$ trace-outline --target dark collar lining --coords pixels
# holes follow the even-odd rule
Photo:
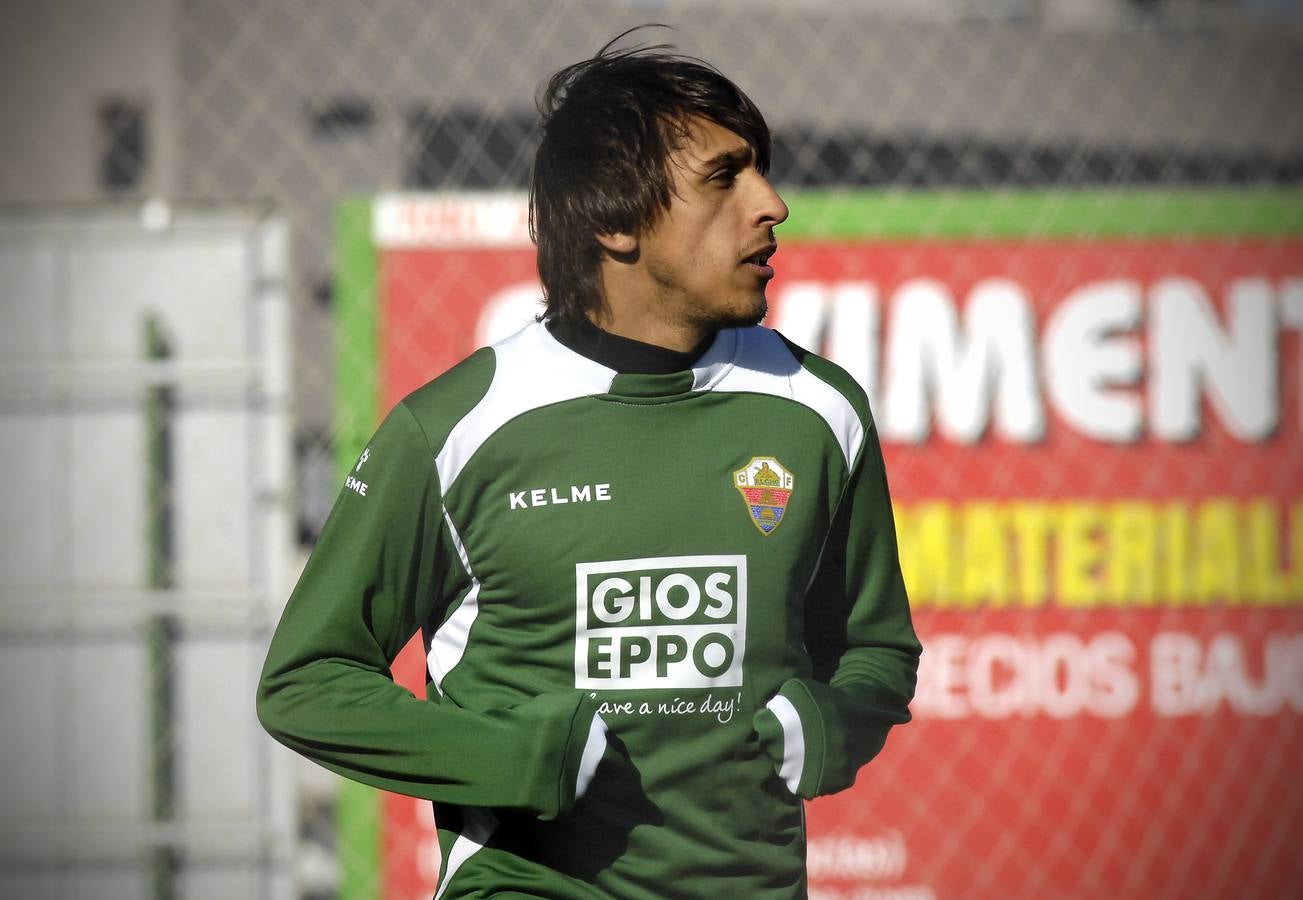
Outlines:
[[[557,341],[572,351],[623,374],[669,374],[688,370],[701,358],[717,336],[712,332],[690,351],[682,352],[627,338],[604,331],[585,318],[553,318],[546,319],[545,324]]]

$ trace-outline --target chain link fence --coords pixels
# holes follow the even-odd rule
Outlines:
[[[409,271],[414,282],[363,285],[381,320],[379,336],[348,325],[337,215],[344,204],[380,194],[523,190],[536,138],[534,96],[549,74],[641,22],[670,25],[640,34],[710,60],[757,100],[775,135],[771,180],[792,199],[770,324],[836,358],[869,388],[885,439],[907,572],[928,654],[917,716],[848,797],[815,806],[830,826],[810,853],[824,896],[1254,896],[1282,896],[1303,889],[1299,865],[1285,860],[1303,819],[1295,769],[1303,743],[1299,700],[1303,534],[1299,360],[1303,155],[1303,13],[1291,2],[1013,0],[628,2],[141,0],[109,5],[68,1],[0,13],[6,103],[16,118],[0,168],[0,199],[35,210],[109,201],[167,222],[174,204],[265,204],[286,227],[294,513],[302,557],[322,525],[338,486],[336,459],[352,459],[376,409],[345,398],[386,395],[376,340],[422,365],[429,344],[462,345],[468,336],[440,304],[481,303],[489,287],[472,265],[452,258],[435,287],[372,246],[380,281]],[[377,860],[424,844],[374,830],[381,806],[307,765],[280,759],[299,783],[297,820],[251,807],[246,821],[296,843],[295,857],[264,856],[258,896],[362,897],[393,884]],[[1199,673],[1240,671],[1260,705],[1206,694],[1171,720],[1154,711],[1155,677],[1196,657]],[[153,858],[152,896],[198,896],[182,855]],[[185,824],[187,813],[142,775],[139,821]],[[253,660],[285,598],[265,597],[260,618],[242,620],[243,652]],[[172,653],[154,671],[180,666],[163,620],[140,619],[134,646]],[[409,333],[385,333],[385,296],[407,294],[422,311]],[[1061,312],[1083,289],[1125,283],[1086,319]],[[2,281],[7,315],[36,296],[13,264]],[[160,740],[178,760],[208,755],[164,720]],[[4,658],[22,672],[43,655],[12,631]],[[1094,712],[1134,681],[1144,712]],[[192,465],[221,478],[222,456],[173,442]],[[142,589],[187,600],[141,556]],[[39,886],[40,864],[6,857],[4,877]],[[26,519],[13,514],[0,542],[25,547]],[[65,803],[49,827],[79,827],[88,813]],[[106,309],[135,289],[120,280],[100,284]],[[90,484],[77,502],[104,507],[115,495]],[[1073,380],[1068,357],[1117,393]],[[1071,700],[1074,666],[1086,666],[1086,700]],[[992,283],[1004,284],[985,332],[982,308]],[[15,771],[36,744],[8,737]],[[11,341],[4,366],[21,375],[24,350]],[[133,446],[143,459],[159,428],[144,427]],[[1163,332],[1158,308],[1195,324]],[[188,848],[159,830],[141,846]],[[70,705],[79,688],[62,682],[51,703]],[[76,345],[59,346],[57,366],[77,366]],[[1268,368],[1249,371],[1257,346],[1271,349]],[[14,609],[33,585],[6,581]],[[74,649],[105,650],[103,636],[83,635]],[[149,691],[142,687],[138,729],[148,729]],[[1159,390],[1157,347],[1173,367]],[[12,241],[3,248],[24,262],[32,252]],[[1179,797],[1207,791],[1202,806]]]

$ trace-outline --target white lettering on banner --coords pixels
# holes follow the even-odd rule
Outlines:
[[[373,205],[372,236],[377,246],[389,249],[408,247],[440,248],[493,246],[512,247],[530,247],[526,196],[518,193],[496,193],[456,192],[433,195],[380,194]]]
[[[783,300],[774,326],[797,345],[809,348],[818,347],[826,343],[829,357],[839,362],[865,389],[876,409],[880,306],[877,286],[867,281],[845,281],[828,283],[812,281],[797,281],[789,284],[782,293]]]
[[[807,872],[812,880],[849,881],[853,880],[876,881],[900,879],[906,870],[908,855],[904,836],[898,831],[892,830],[882,834],[870,836],[861,834],[847,833],[810,838],[807,847]]]
[[[1204,391],[1229,431],[1243,441],[1260,441],[1270,436],[1276,427],[1279,405],[1275,375],[1277,367],[1277,330],[1274,320],[1271,285],[1264,279],[1243,279],[1233,282],[1228,289],[1228,325],[1224,332],[1219,326],[1217,313],[1201,285],[1189,279],[1171,278],[1160,280],[1152,290],[1153,333],[1158,339],[1152,349],[1154,375],[1149,384],[1155,434],[1164,440],[1179,441],[1195,438],[1200,430],[1201,399]]]
[[[596,689],[741,687],[745,644],[747,595],[746,556],[665,557],[576,564],[576,627],[575,660],[576,688]],[[726,705],[705,704],[701,711],[732,718],[732,699]],[[665,709],[660,712],[681,713],[694,712],[695,708]]]
[[[1027,290],[1009,278],[980,280],[961,302],[944,283],[929,279],[906,280],[885,301],[872,281],[795,281],[775,294],[773,325],[802,346],[820,349],[850,372],[867,391],[885,439],[917,443],[927,439],[933,419],[939,432],[952,441],[969,444],[981,438],[991,420],[1003,440],[1031,444],[1045,437],[1047,404],[1071,427],[1094,439],[1118,443],[1134,442],[1148,431],[1162,440],[1190,440],[1202,432],[1203,399],[1233,438],[1248,442],[1268,440],[1280,425],[1281,379],[1290,368],[1279,352],[1281,334],[1289,328],[1303,333],[1303,280],[1244,277],[1227,283],[1223,315],[1200,282],[1174,275],[1147,285],[1129,278],[1081,284],[1053,306],[1044,322],[1037,322]],[[885,361],[879,361],[879,345],[885,346]]]
[[[475,347],[490,346],[509,337],[535,321],[544,308],[543,291],[540,283],[536,279],[510,285],[495,293],[486,300],[477,320],[475,336]]]
[[[939,431],[950,440],[970,444],[986,431],[994,387],[997,427],[1002,434],[1028,442],[1036,441],[1044,434],[1044,411],[1036,392],[1030,304],[1024,292],[1010,281],[984,281],[975,288],[964,311],[964,328],[961,332],[952,297],[942,283],[920,279],[905,283],[897,293],[896,309],[900,311],[888,338],[885,368],[890,375],[883,405],[885,419],[884,438],[917,443],[927,437],[929,394],[933,394]]]
[[[1217,634],[1206,644],[1194,635],[1177,632],[1163,632],[1153,639],[1150,654],[1153,711],[1160,716],[1210,715],[1224,708],[1245,716],[1273,716],[1289,710],[1303,715],[1303,632],[1292,634],[1270,633],[1262,643],[1260,676],[1254,675],[1255,666],[1247,653],[1243,636],[1226,633]]]
[[[991,719],[1042,714],[1061,719],[1084,714],[1110,719],[1130,713],[1138,703],[1140,684],[1134,669],[1135,648],[1130,638],[1119,632],[1105,632],[1086,639],[1067,631],[1032,638],[996,633],[972,637],[956,634],[933,635],[927,639],[928,650],[920,664],[918,691],[911,707],[918,715],[950,719],[972,717]]]
[[[1129,442],[1141,437],[1143,418],[1139,397],[1114,389],[1134,387],[1140,376],[1142,361],[1138,341],[1118,334],[1133,329],[1140,320],[1142,303],[1139,285],[1126,280],[1089,284],[1070,295],[1056,310],[1045,331],[1044,358],[1048,395],[1065,419],[1086,435],[1102,441]]]
[[[1150,710],[1161,717],[1212,715],[1225,710],[1238,715],[1264,717],[1303,712],[1303,633],[1270,633],[1260,640],[1229,633],[1201,636],[1183,632],[1160,632],[1149,642],[1147,672],[1139,666],[1133,639],[1119,632],[1105,632],[1089,637],[1061,631],[1028,638],[995,632],[981,635],[937,634],[926,637],[927,652],[921,661],[917,694],[910,707],[918,717],[999,719],[1040,715],[1061,719],[1082,715],[1116,719],[1139,708],[1143,674],[1148,678]]]
[[[929,885],[874,885],[857,887],[843,890],[820,887],[811,887],[808,900],[936,900],[936,894]]]

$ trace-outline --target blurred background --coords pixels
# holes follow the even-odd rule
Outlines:
[[[406,392],[537,312],[538,289],[523,216],[540,84],[633,24],[662,21],[675,30],[643,34],[710,60],[754,97],[775,133],[772,179],[789,202],[768,324],[845,366],[868,389],[884,442],[907,580],[925,653],[914,722],[896,732],[853,790],[809,808],[811,896],[826,900],[976,897],[1303,897],[1303,381],[1303,9],[1291,0],[604,0],[550,2],[374,0],[0,0],[0,432],[8,465],[0,514],[0,896],[19,898],[408,898],[431,896],[437,867],[429,806],[353,786],[281,750],[258,727],[251,703],[268,636],[349,466],[381,415]],[[410,647],[395,676],[419,690],[421,654]]]

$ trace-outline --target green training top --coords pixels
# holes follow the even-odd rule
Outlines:
[[[273,638],[258,692],[258,716],[277,740],[351,779],[435,802],[442,858],[438,898],[533,896],[550,898],[799,897],[805,893],[802,799],[840,791],[881,748],[890,725],[907,722],[920,649],[910,621],[878,438],[863,393],[844,371],[763,328],[724,330],[690,370],[664,375],[621,374],[563,346],[538,323],[469,359],[407,397],[387,416],[351,472]],[[425,701],[391,682],[389,664],[416,631],[423,631],[430,678]]]

